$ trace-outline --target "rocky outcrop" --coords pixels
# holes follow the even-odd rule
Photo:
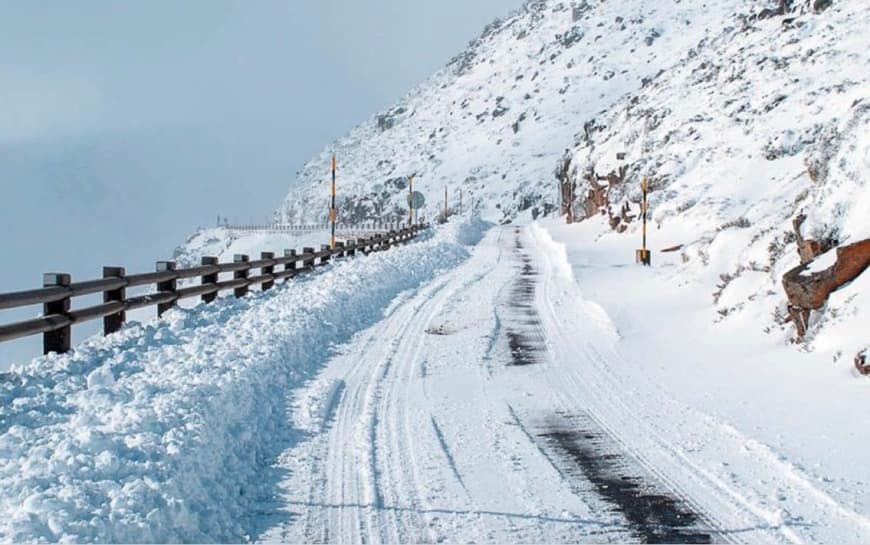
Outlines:
[[[560,193],[561,213],[566,219],[567,223],[574,223],[574,193],[576,185],[570,173],[572,165],[570,151],[566,149],[565,153],[558,163],[556,168],[554,174],[559,184]]]
[[[764,19],[777,16],[782,16],[786,14],[791,8],[792,0],[779,0],[776,8],[768,8],[761,11],[758,15],[758,19]]]
[[[797,339],[802,340],[805,336],[811,311],[821,309],[825,304],[830,294],[856,278],[870,265],[870,238],[856,243],[836,248],[836,262],[825,270],[813,272],[809,270],[813,261],[806,262],[789,271],[783,276],[782,283],[789,301],[789,313],[797,329]]]
[[[631,221],[636,218],[636,214],[631,214],[629,201],[624,201],[615,212],[609,197],[611,191],[615,186],[624,183],[628,169],[628,165],[624,165],[606,175],[598,175],[592,167],[582,176],[581,185],[587,188],[580,198],[579,205],[583,212],[583,219],[602,214],[608,216],[608,220],[612,228],[619,232],[623,232]],[[572,207],[576,204],[572,200]]]
[[[838,241],[832,238],[824,238],[819,240],[813,239],[805,239],[800,228],[806,219],[806,215],[800,213],[793,221],[793,227],[796,238],[797,248],[802,264],[806,264],[818,256],[837,246]]]
[[[828,8],[833,4],[833,0],[813,0],[813,11],[817,13],[821,12]]]

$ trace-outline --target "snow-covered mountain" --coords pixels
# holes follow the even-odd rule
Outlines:
[[[448,65],[386,111],[374,116],[328,147],[304,166],[276,215],[283,221],[312,221],[327,217],[327,175],[332,152],[338,156],[340,216],[347,219],[401,215],[405,205],[406,177],[413,174],[416,187],[429,198],[429,211],[438,211],[446,185],[454,198],[461,187],[465,197],[481,203],[495,219],[509,219],[530,208],[543,213],[555,209],[557,190],[551,173],[563,151],[572,146],[585,123],[629,93],[636,92],[663,69],[672,67],[700,41],[713,34],[722,21],[738,17],[733,2],[682,2],[653,3],[634,0],[629,2],[579,2],[531,1],[517,12],[493,23]],[[739,6],[750,12],[754,1]]]
[[[356,127],[303,166],[275,218],[289,222],[322,220],[327,215],[329,159],[334,152],[339,160],[339,216],[348,221],[403,217],[409,175],[426,195],[429,216],[441,209],[445,185],[455,205],[458,189],[493,221],[517,221],[560,212],[559,179],[572,188],[574,213],[580,218],[603,213],[613,228],[639,238],[640,179],[646,175],[651,182],[652,249],[679,246],[689,277],[710,284],[717,320],[749,307],[762,328],[789,321],[780,280],[784,272],[799,264],[798,246],[806,240],[823,242],[817,251],[870,237],[870,193],[866,189],[870,152],[870,67],[864,30],[870,22],[870,5],[847,1],[791,1],[625,2],[537,0],[491,25],[449,64],[393,106]],[[806,217],[797,230],[792,223]],[[610,173],[612,181],[597,184]]]

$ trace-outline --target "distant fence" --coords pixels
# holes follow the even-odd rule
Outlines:
[[[331,226],[328,222],[319,224],[300,224],[296,225],[286,224],[251,224],[233,225],[227,224],[219,226],[230,231],[264,233],[306,233],[331,230]],[[408,223],[404,221],[374,221],[349,224],[341,223],[336,223],[336,233],[375,232],[386,232],[400,229]]]
[[[247,255],[236,254],[231,263],[219,263],[216,257],[202,257],[202,266],[180,269],[171,261],[157,261],[156,272],[127,275],[123,267],[103,267],[103,278],[73,283],[68,273],[48,273],[43,275],[43,288],[0,294],[0,310],[43,304],[42,317],[0,326],[0,342],[39,334],[43,334],[43,354],[52,352],[63,353],[71,349],[71,329],[73,325],[101,318],[104,322],[104,334],[108,335],[120,330],[126,318],[125,312],[156,305],[158,316],[175,306],[180,300],[199,296],[204,304],[215,300],[219,292],[232,289],[237,298],[247,294],[250,287],[259,285],[263,291],[271,289],[276,281],[292,278],[325,264],[331,259],[389,249],[393,245],[407,242],[427,228],[428,224],[420,224],[359,239],[336,243],[335,249],[323,244],[319,251],[307,246],[299,253],[293,249],[284,250],[284,255],[276,258],[274,252],[263,252],[259,260],[251,261]],[[71,311],[71,298],[102,292],[104,303]],[[156,292],[136,297],[126,297],[126,288],[155,285]],[[182,288],[177,287],[178,280],[198,278],[200,284]],[[219,274],[233,272],[232,279],[219,280]],[[251,270],[258,270],[260,274],[251,277]],[[284,266],[283,270],[275,270],[279,266]]]

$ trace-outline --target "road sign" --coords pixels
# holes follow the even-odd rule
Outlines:
[[[425,199],[422,193],[418,191],[413,191],[408,197],[410,209],[421,209],[425,203]]]

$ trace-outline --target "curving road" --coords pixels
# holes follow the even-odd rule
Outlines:
[[[602,542],[625,541],[663,542],[756,541],[787,543],[820,540],[831,535],[867,537],[868,521],[831,500],[772,454],[732,427],[667,397],[648,384],[633,383],[618,371],[624,362],[615,329],[603,308],[584,300],[559,249],[539,227],[492,229],[465,263],[415,292],[399,298],[378,324],[336,349],[331,361],[312,385],[292,394],[292,399],[318,400],[326,410],[322,425],[288,447],[277,462],[285,476],[273,501],[262,506],[264,529],[257,540],[295,542]],[[786,490],[797,499],[788,516],[770,506],[770,495]],[[722,464],[731,468],[728,480],[721,477]]]

